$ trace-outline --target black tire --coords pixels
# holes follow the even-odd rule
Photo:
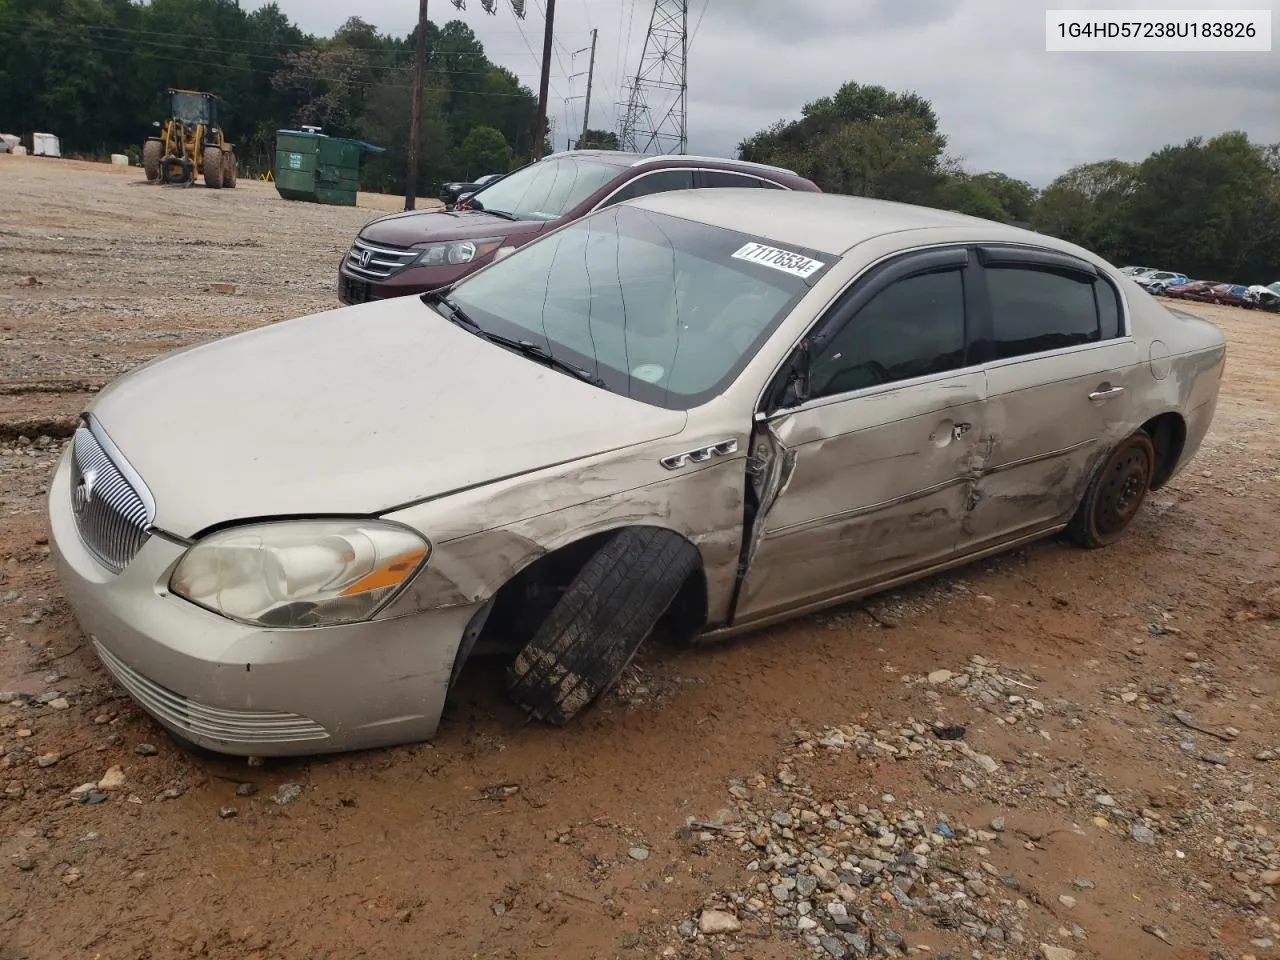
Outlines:
[[[561,726],[613,685],[701,561],[697,549],[679,535],[661,528],[644,527],[624,529],[611,537],[580,570],[554,608],[506,671],[508,694],[533,717]]]
[[[237,159],[232,148],[228,147],[223,154],[222,165],[223,187],[228,189],[235,188],[238,178]]]
[[[163,144],[157,140],[149,140],[143,145],[142,162],[147,181],[152,182],[159,181],[161,172],[161,162],[163,155]]]
[[[223,156],[221,149],[216,146],[205,146],[202,152],[201,163],[205,185],[207,188],[217,189],[221,188],[223,181],[223,166],[222,162]]]
[[[1082,547],[1097,548],[1109,545],[1121,538],[1141,508],[1156,468],[1157,455],[1151,437],[1143,430],[1139,430],[1116,446],[1093,478],[1083,499],[1066,532],[1069,539]]]

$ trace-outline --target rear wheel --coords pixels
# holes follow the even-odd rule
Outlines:
[[[610,538],[582,568],[507,671],[507,688],[513,699],[535,718],[562,725],[613,685],[701,561],[697,549],[678,534],[660,528],[644,527],[622,530]]]
[[[1123,441],[1114,449],[1093,479],[1083,500],[1067,529],[1067,536],[1079,545],[1089,548],[1106,546],[1120,539],[1141,508],[1156,468],[1156,451],[1150,436],[1142,429]]]
[[[223,181],[223,155],[221,149],[215,146],[206,146],[203,150],[201,160],[205,185],[207,188],[217,189],[221,188]]]
[[[237,159],[232,148],[228,147],[223,154],[222,164],[223,186],[226,188],[235,188],[238,178]]]
[[[161,162],[163,155],[163,144],[157,140],[149,140],[143,145],[142,158],[142,164],[148,182],[154,182],[160,179],[161,171]]]

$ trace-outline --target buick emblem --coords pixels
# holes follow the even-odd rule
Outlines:
[[[85,472],[73,493],[73,509],[77,515],[82,513],[88,505],[92,497],[93,487],[96,480],[96,471],[92,468]]]

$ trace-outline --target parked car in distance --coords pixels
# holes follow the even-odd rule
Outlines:
[[[1248,287],[1242,298],[1242,306],[1249,308],[1254,308],[1270,310],[1280,310],[1280,281],[1267,286],[1257,285]]]
[[[1203,298],[1207,299],[1208,292],[1219,283],[1215,281],[1197,281],[1193,280],[1180,284],[1169,284],[1164,291],[1164,295],[1176,299],[1189,299],[1198,300]]]
[[[740,161],[690,156],[655,156],[605,150],[579,150],[553,154],[505,176],[465,202],[466,209],[399,213],[378,218],[363,227],[339,266],[338,299],[347,304],[421,293],[447,286],[529,241],[583,215],[640,196],[667,191],[709,187],[745,187],[817,192],[818,186],[788,170]]]
[[[1156,272],[1156,268],[1140,266],[1126,266],[1120,268],[1120,273],[1135,278],[1151,273]]]
[[[474,649],[508,650],[507,692],[532,717],[563,724],[610,686],[660,620],[673,637],[720,638],[846,601],[1062,531],[1084,548],[1111,545],[1129,530],[1149,490],[1161,488],[1193,459],[1213,418],[1227,349],[1219,327],[1157,303],[1096,255],[1059,239],[946,211],[810,191],[730,189],[667,192],[603,207],[441,291],[292,319],[173,353],[120,378],[94,396],[48,487],[50,543],[65,595],[98,656],[121,685],[174,736],[229,755],[311,754],[429,739],[460,666]],[[283,406],[306,416],[263,416]]]
[[[505,174],[494,173],[482,176],[473,181],[464,182],[456,181],[443,184],[440,199],[444,201],[447,206],[453,206],[465,197],[475,193],[484,187],[502,178]]]
[[[1215,285],[1208,293],[1206,299],[1218,304],[1240,306],[1243,302],[1243,298],[1248,289],[1245,285],[1224,283]]]
[[[1137,283],[1149,292],[1155,295],[1163,295],[1169,286],[1188,283],[1190,279],[1184,274],[1167,271],[1157,271],[1135,278]]]

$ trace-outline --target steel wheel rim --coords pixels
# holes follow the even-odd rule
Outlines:
[[[1094,510],[1094,524],[1099,534],[1105,537],[1117,533],[1125,528],[1137,512],[1145,495],[1149,475],[1150,461],[1146,450],[1135,445],[1125,450],[1109,465],[1095,501]]]

